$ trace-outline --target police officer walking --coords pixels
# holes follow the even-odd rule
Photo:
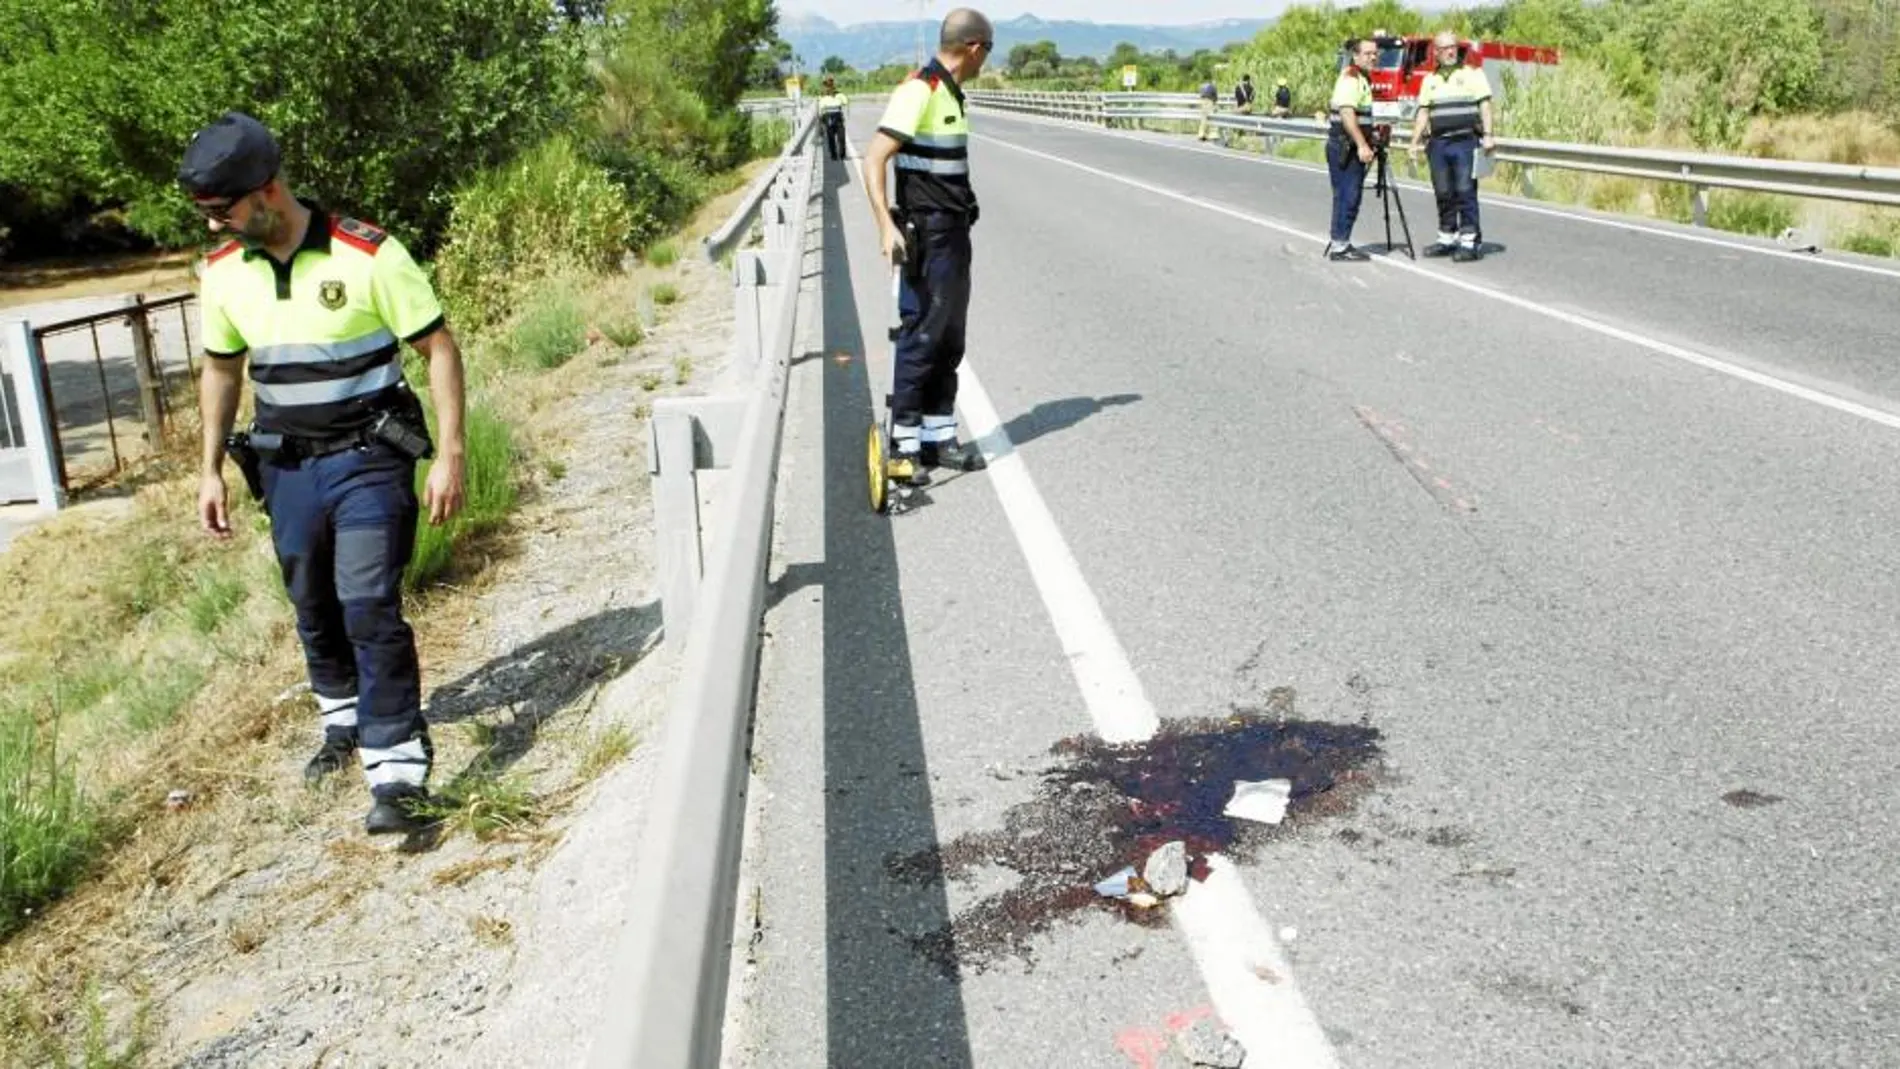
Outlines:
[[[844,123],[844,112],[849,100],[842,94],[838,93],[834,77],[826,76],[823,81],[824,92],[819,101],[819,109],[825,135],[828,158],[832,160],[843,160],[846,155],[846,141]]]
[[[975,10],[960,7],[944,17],[937,56],[895,88],[865,157],[866,186],[885,259],[902,264],[892,392],[889,399],[896,453],[917,461],[919,480],[927,467],[969,472],[985,467],[979,450],[958,443],[955,407],[971,286],[971,228],[978,218],[978,204],[970,182],[967,122],[961,85],[977,76],[995,45],[991,21]],[[894,161],[896,185],[895,208],[886,194],[886,166]]]
[[[1378,57],[1377,45],[1373,40],[1354,38],[1345,44],[1349,61],[1338,76],[1330,101],[1330,114],[1326,156],[1332,188],[1332,212],[1327,255],[1333,261],[1366,261],[1369,255],[1349,242],[1360,207],[1368,165],[1374,161],[1371,84],[1367,74]]]
[[[403,616],[401,589],[422,507],[436,526],[458,513],[464,500],[463,375],[461,356],[429,281],[399,240],[372,225],[330,213],[314,201],[292,196],[273,134],[248,115],[231,111],[194,135],[184,153],[178,179],[212,230],[235,236],[208,256],[200,296],[205,365],[200,388],[205,441],[198,507],[202,526],[217,539],[231,537],[223,463],[228,447],[269,516],[275,553],[291,601],[322,723],[322,744],[304,772],[312,782],[341,769],[355,751],[373,797],[364,825],[370,834],[405,833],[420,827],[414,806],[425,797],[433,750],[420,706],[420,674],[413,632]],[[403,378],[401,346],[406,342],[427,358],[442,444],[436,455],[421,406]],[[255,419],[248,434],[231,435],[247,362],[255,400]],[[414,489],[417,460],[436,456],[420,504]]]
[[[1494,150],[1491,87],[1480,69],[1460,63],[1458,37],[1448,30],[1434,36],[1435,69],[1426,75],[1420,88],[1410,154],[1415,162],[1424,144],[1439,214],[1438,241],[1423,252],[1427,256],[1450,256],[1458,263],[1482,259],[1475,163],[1477,149]]]

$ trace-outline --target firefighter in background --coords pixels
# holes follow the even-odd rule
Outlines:
[[[895,88],[864,158],[867,191],[886,261],[902,264],[899,294],[900,327],[896,340],[890,409],[896,454],[914,459],[919,479],[929,467],[969,472],[985,467],[980,451],[957,443],[957,369],[964,356],[967,312],[971,293],[971,229],[978,217],[978,203],[970,182],[967,122],[961,85],[977,77],[995,44],[991,21],[975,10],[960,7],[943,18],[936,58]],[[895,208],[886,194],[886,165],[895,162]]]
[[[824,92],[819,101],[820,116],[824,127],[828,159],[841,161],[846,155],[846,142],[844,124],[844,111],[848,104],[848,98],[837,91],[834,77],[826,76],[823,81]]]
[[[1368,261],[1369,255],[1349,242],[1359,210],[1368,166],[1375,158],[1371,84],[1367,73],[1376,61],[1379,49],[1373,40],[1355,38],[1345,44],[1349,61],[1338,77],[1329,103],[1331,110],[1326,155],[1332,187],[1332,212],[1326,256],[1333,261]]]
[[[194,135],[185,150],[177,178],[212,231],[235,237],[207,257],[201,287],[203,464],[198,497],[201,526],[216,539],[232,537],[222,460],[231,454],[269,517],[273,545],[294,613],[322,726],[322,743],[304,772],[314,782],[359,759],[373,800],[364,824],[370,835],[419,831],[433,751],[420,703],[420,672],[413,632],[403,616],[402,583],[421,510],[438,527],[459,512],[464,500],[463,368],[458,347],[427,276],[395,236],[291,194],[274,136],[256,119],[232,111]],[[422,408],[403,377],[402,345],[413,346],[427,362],[441,440],[439,455],[432,446]],[[231,436],[247,363],[257,411],[250,431]],[[415,484],[417,462],[436,457],[419,502]]]
[[[1425,76],[1419,93],[1410,154],[1415,163],[1422,150],[1427,154],[1439,215],[1437,242],[1423,251],[1425,256],[1449,256],[1458,263],[1482,259],[1476,171],[1476,151],[1492,152],[1495,148],[1491,90],[1482,70],[1460,62],[1458,37],[1446,30],[1434,38],[1436,68]]]

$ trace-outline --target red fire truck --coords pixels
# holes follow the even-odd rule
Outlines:
[[[1379,46],[1379,55],[1370,76],[1373,90],[1375,117],[1408,123],[1416,109],[1416,101],[1425,76],[1437,68],[1431,35],[1394,35],[1377,30],[1369,37]],[[1549,71],[1560,62],[1559,49],[1505,42],[1460,40],[1460,63],[1483,70],[1496,98],[1502,101],[1507,91],[1502,75],[1508,70],[1519,85],[1540,73]],[[1342,67],[1348,59],[1342,47],[1339,61]]]

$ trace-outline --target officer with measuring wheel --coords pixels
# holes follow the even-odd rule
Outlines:
[[[199,294],[206,361],[200,388],[204,438],[198,512],[205,531],[222,540],[232,537],[222,463],[228,451],[269,516],[275,552],[294,612],[322,725],[322,743],[304,771],[313,782],[342,769],[355,753],[373,797],[364,825],[371,835],[419,831],[417,804],[426,798],[433,751],[420,703],[420,672],[413,632],[404,618],[400,593],[421,510],[438,526],[459,512],[464,500],[463,369],[459,350],[428,279],[396,238],[369,224],[335,215],[290,191],[274,136],[254,118],[231,111],[192,137],[177,176],[212,231],[235,236],[208,256]],[[426,358],[441,441],[435,450],[420,402],[404,380],[401,347],[406,342]],[[255,421],[247,432],[232,433],[247,362],[255,400]],[[420,503],[414,487],[417,462],[435,457]]]
[[[978,217],[978,204],[970,182],[967,122],[961,85],[976,77],[995,44],[991,21],[975,10],[959,7],[942,20],[938,55],[895,88],[864,159],[867,189],[885,260],[901,264],[892,394],[889,398],[892,447],[914,485],[925,481],[924,469],[939,467],[954,471],[977,471],[985,466],[979,451],[959,443],[956,410],[959,366],[964,356],[972,254],[970,232]],[[895,208],[886,195],[886,166],[894,162],[896,182]]]
[[[1450,256],[1456,262],[1472,262],[1482,258],[1475,164],[1479,148],[1488,153],[1494,149],[1491,89],[1482,71],[1461,62],[1458,37],[1448,30],[1434,36],[1436,68],[1425,76],[1419,93],[1410,154],[1415,163],[1425,144],[1440,219],[1437,241],[1423,252],[1427,256]]]

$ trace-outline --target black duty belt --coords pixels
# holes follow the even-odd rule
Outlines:
[[[251,444],[262,453],[269,454],[281,460],[313,459],[348,450],[365,444],[370,440],[367,429],[363,428],[336,436],[318,437],[258,431],[251,431],[250,436]]]

